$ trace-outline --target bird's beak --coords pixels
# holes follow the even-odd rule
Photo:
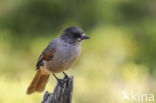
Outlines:
[[[81,37],[82,40],[91,38],[85,34],[84,33]]]

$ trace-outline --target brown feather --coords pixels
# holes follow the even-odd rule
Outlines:
[[[53,48],[52,51],[48,51],[46,48],[42,54],[41,54],[39,58],[36,66],[37,66],[37,70],[38,68],[39,70],[40,66],[43,66],[43,60],[48,60],[54,55],[55,51]]]
[[[36,91],[39,92],[43,91],[45,88],[46,84],[48,81],[50,74],[50,73],[47,69],[41,68],[37,71],[37,72],[35,76],[27,90],[27,94],[30,94]]]
[[[44,59],[46,60],[50,59],[48,58],[51,57],[53,54],[53,52],[49,52],[45,54]]]

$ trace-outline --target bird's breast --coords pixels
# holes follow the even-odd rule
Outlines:
[[[51,69],[49,70],[55,73],[62,72],[67,69],[71,66],[72,66],[72,65],[76,60],[79,56],[81,51],[81,47],[79,45],[77,46],[64,43],[65,44],[61,44],[57,46],[56,51],[52,60],[48,62],[48,69]]]

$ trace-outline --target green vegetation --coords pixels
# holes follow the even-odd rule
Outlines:
[[[40,54],[52,38],[57,38],[63,29],[69,26],[74,25],[82,27],[86,33],[91,36],[91,39],[84,42],[81,56],[76,64],[71,68],[73,69],[67,71],[67,74],[74,75],[75,79],[74,80],[75,84],[74,92],[73,103],[127,103],[130,101],[122,100],[122,92],[125,91],[129,92],[134,91],[150,94],[151,93],[156,95],[156,27],[156,1],[140,0],[136,1],[128,0],[76,0],[78,1],[70,0],[46,0],[42,1],[22,0],[2,0],[0,3],[0,82],[1,89],[0,103],[39,103],[42,99],[44,93],[36,93],[30,96],[26,95],[26,90],[35,73],[35,65]],[[46,90],[52,91],[57,81],[52,77],[47,85]],[[57,75],[62,79],[62,73]]]

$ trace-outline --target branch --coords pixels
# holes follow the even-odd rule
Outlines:
[[[58,81],[56,86],[53,93],[49,93],[48,91],[45,92],[42,103],[72,103],[73,88],[73,76],[69,78],[70,79],[65,78],[61,81],[63,81],[63,87]]]

